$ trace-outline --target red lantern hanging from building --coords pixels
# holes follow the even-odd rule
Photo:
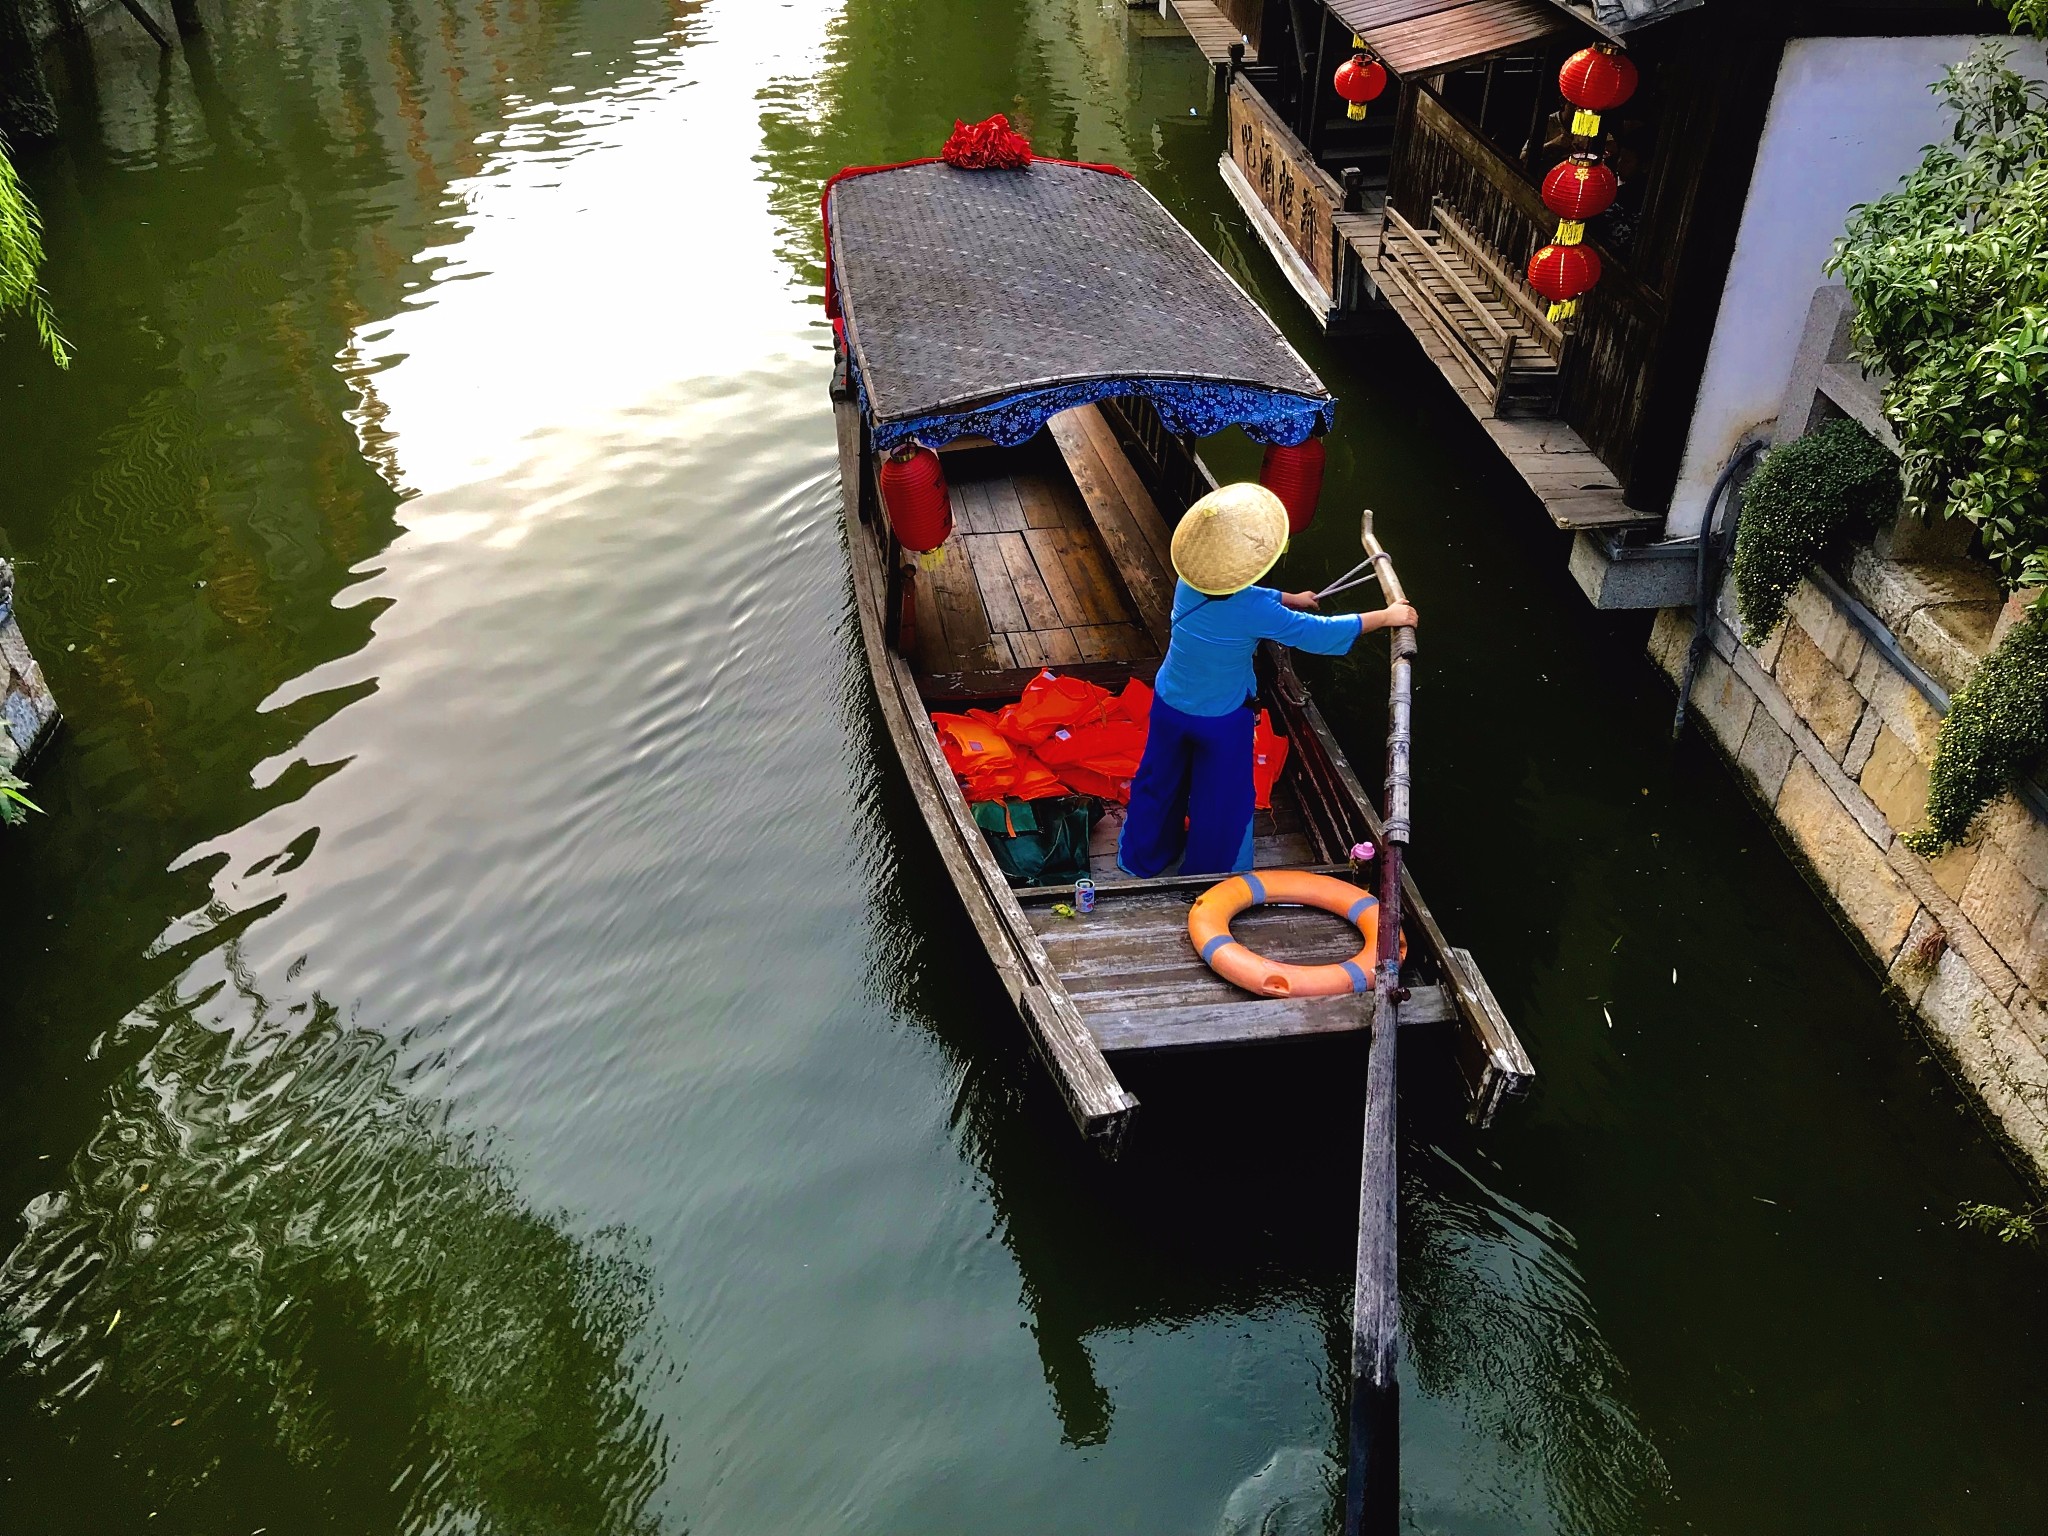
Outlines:
[[[1578,155],[1559,163],[1544,178],[1541,188],[1543,203],[1560,219],[1555,236],[1555,243],[1561,245],[1576,244],[1583,240],[1586,222],[1606,211],[1614,203],[1619,183],[1611,168],[1594,156]]]
[[[1553,323],[1576,314],[1578,298],[1596,285],[1601,277],[1601,263],[1596,251],[1583,243],[1567,244],[1554,243],[1543,246],[1531,257],[1527,271],[1528,280],[1537,293],[1551,301],[1548,316]]]
[[[1310,436],[1299,444],[1266,446],[1259,481],[1286,506],[1291,534],[1299,534],[1311,524],[1318,506],[1325,465],[1325,445],[1320,437]]]
[[[1561,95],[1576,108],[1571,128],[1574,135],[1590,138],[1598,134],[1601,114],[1624,104],[1633,94],[1639,81],[1635,64],[1612,45],[1602,43],[1582,49],[1570,56],[1560,68],[1558,80]]]
[[[880,490],[890,528],[903,548],[921,554],[939,549],[951,535],[953,524],[948,488],[938,454],[913,442],[884,456],[879,471]]]
[[[1338,67],[1333,82],[1336,93],[1347,102],[1347,116],[1354,121],[1367,117],[1368,105],[1385,91],[1388,79],[1387,71],[1381,63],[1363,53],[1358,53]]]

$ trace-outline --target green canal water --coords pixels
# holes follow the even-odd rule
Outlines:
[[[1952,1229],[1957,1202],[2022,1195],[1962,1100],[1705,747],[1667,742],[1671,697],[1642,656],[1643,619],[1594,616],[1568,582],[1559,541],[1410,345],[1315,338],[1215,176],[1221,139],[1198,56],[1110,0],[228,0],[206,38],[166,63],[123,21],[68,78],[64,140],[25,164],[48,221],[49,285],[79,360],[59,376],[16,334],[0,346],[0,542],[22,564],[22,612],[70,723],[35,775],[46,816],[0,838],[0,1529],[10,1532],[1217,1533],[1316,1483],[1339,1439],[1361,1085],[1358,1042],[1137,1069],[1143,1137],[1124,1168],[1081,1154],[973,942],[882,743],[858,654],[840,540],[814,198],[831,169],[931,153],[955,117],[1009,111],[1048,153],[1128,164],[1278,316],[1343,398],[1323,526],[1288,558],[1303,585],[1352,563],[1348,508],[1373,503],[1424,610],[1416,867],[1448,928],[1475,951],[1540,1067],[1536,1091],[1484,1136],[1466,1129],[1424,1062],[1407,1087],[1405,1447],[1410,1528],[1443,1533],[2003,1533],[2039,1529],[2048,1498],[2048,1292],[2040,1259]],[[1342,737],[1373,762],[1384,661],[1367,653],[1311,674]]]

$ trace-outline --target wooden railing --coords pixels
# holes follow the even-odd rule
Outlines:
[[[1441,198],[1432,205],[1434,224],[1485,277],[1504,302],[1517,312],[1538,343],[1553,361],[1561,359],[1564,334],[1548,317],[1548,305],[1533,293],[1522,274],[1508,270],[1499,260],[1499,253],[1476,236]]]
[[[1389,186],[1389,207],[1411,220],[1443,219],[1432,210],[1446,209],[1467,239],[1490,250],[1510,279],[1551,235],[1557,222],[1528,178],[1424,88],[1406,93],[1403,131]],[[1635,277],[1625,263],[1595,241],[1604,268],[1601,283],[1581,304],[1575,328],[1561,339],[1558,416],[1579,431],[1593,451],[1626,482],[1639,433],[1651,355],[1664,325],[1664,300]]]
[[[1491,386],[1496,404],[1513,362],[1517,337],[1495,320],[1486,305],[1439,253],[1395,208],[1388,206],[1385,215],[1388,226],[1405,239],[1405,249],[1424,262],[1438,280],[1450,289],[1466,306],[1491,343],[1490,348],[1474,340],[1461,325],[1453,323],[1441,327],[1441,333],[1464,353],[1472,369]],[[1432,307],[1427,294],[1418,290],[1411,297],[1426,309]]]

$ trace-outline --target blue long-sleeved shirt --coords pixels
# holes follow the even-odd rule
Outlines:
[[[1363,614],[1320,615],[1286,609],[1277,590],[1255,585],[1224,598],[1207,597],[1182,581],[1176,583],[1171,641],[1154,683],[1158,698],[1176,710],[1195,716],[1222,716],[1244,705],[1257,689],[1252,659],[1260,639],[1270,639],[1293,648],[1326,655],[1344,654],[1365,630]]]

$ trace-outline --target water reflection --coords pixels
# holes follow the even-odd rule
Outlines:
[[[17,1371],[68,1436],[89,1425],[122,1449],[112,1479],[146,1483],[151,1508],[198,1524],[310,1498],[372,1530],[479,1529],[593,1533],[645,1530],[666,1447],[638,1392],[656,1370],[641,1339],[654,1297],[650,1272],[626,1233],[574,1234],[561,1219],[526,1209],[509,1177],[475,1140],[451,1133],[431,1102],[408,1094],[399,1065],[406,1045],[346,1021],[321,998],[279,1007],[260,994],[231,947],[197,971],[223,971],[195,996],[158,998],[104,1048],[148,1040],[62,1184],[29,1203],[25,1236],[0,1267],[0,1377]],[[13,1466],[17,1493],[37,1468]],[[252,1472],[268,1481],[258,1505]]]
[[[1032,0],[980,8],[969,22],[958,0],[865,0],[846,7],[825,32],[822,62],[813,74],[777,73],[758,91],[763,171],[779,229],[778,253],[809,286],[822,288],[823,268],[817,197],[823,180],[846,165],[886,163],[936,154],[955,117],[973,120],[1004,111],[1043,155],[1112,161],[1142,174],[1168,153],[1164,142],[1207,96],[1208,67],[1173,24],[1100,0]],[[1216,153],[1203,132],[1204,168],[1213,170]]]
[[[1670,1495],[1663,1459],[1633,1411],[1623,1368],[1605,1337],[1572,1254],[1573,1240],[1560,1226],[1491,1189],[1444,1147],[1413,1147],[1406,1187],[1403,1289],[1404,1338],[1422,1401],[1406,1410],[1436,1430],[1419,1459],[1429,1472],[1410,1481],[1416,1503],[1484,1515],[1482,1529],[1611,1532],[1642,1530]]]

